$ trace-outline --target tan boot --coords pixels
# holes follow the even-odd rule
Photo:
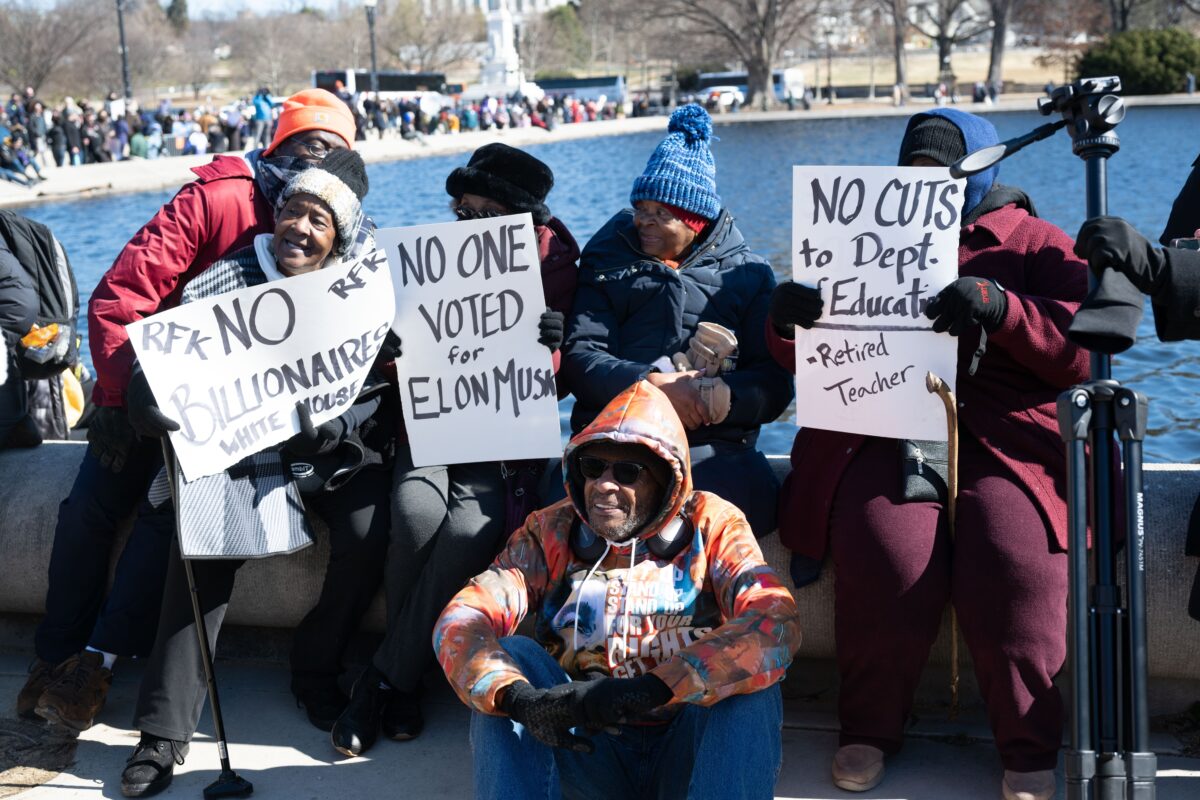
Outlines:
[[[1056,792],[1056,778],[1053,770],[1044,770],[1029,772],[1018,772],[1005,770],[1002,784],[1003,800],[1053,800]]]
[[[58,665],[37,658],[32,665],[26,682],[19,692],[17,700],[17,711],[19,718],[38,720],[35,710],[38,700],[57,675]]]
[[[91,727],[95,717],[103,708],[113,679],[112,672],[103,666],[103,655],[96,652],[84,651],[70,658],[61,665],[57,676],[42,694],[37,703],[36,713],[48,721],[73,731],[80,732]]]
[[[882,781],[884,773],[884,752],[878,748],[869,745],[854,744],[840,747],[832,761],[832,775],[835,786],[848,791],[861,792],[870,790]]]

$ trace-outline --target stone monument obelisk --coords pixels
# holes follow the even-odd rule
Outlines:
[[[488,49],[487,57],[482,66],[480,83],[491,91],[507,94],[518,89],[522,82],[519,57],[516,48],[513,18],[508,6],[507,0],[489,0],[486,17]]]

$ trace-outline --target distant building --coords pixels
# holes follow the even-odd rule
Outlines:
[[[477,9],[484,13],[494,9],[497,0],[422,0],[423,9],[428,16],[437,13],[464,13]],[[523,22],[524,14],[540,14],[558,6],[567,4],[571,0],[508,0],[508,7],[513,16],[515,24],[519,25]]]

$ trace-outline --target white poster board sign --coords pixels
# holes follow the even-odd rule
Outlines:
[[[926,389],[926,373],[932,371],[953,390],[956,382],[957,339],[934,332],[923,312],[926,304],[958,275],[959,222],[966,180],[951,180],[948,169],[919,167],[795,167],[793,171],[793,280],[822,290],[824,314],[811,331],[796,328],[796,421],[801,426],[895,438],[946,440],[947,434],[944,404]]]
[[[351,265],[340,265],[188,303],[127,325],[131,343],[161,410],[182,428],[169,435],[185,478],[190,481],[222,471],[246,456],[286,440],[299,431],[296,403],[306,403],[315,426],[343,414],[355,400],[394,316],[394,297],[386,262],[381,252],[373,251]]]
[[[539,319],[545,307],[537,245],[530,214],[476,220],[378,230],[375,236],[390,265],[395,293],[396,318],[393,327],[402,340],[402,355],[396,362],[404,417],[414,466],[550,457],[561,454],[559,415],[551,353],[537,341]]]

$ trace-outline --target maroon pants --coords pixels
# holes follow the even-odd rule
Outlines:
[[[1002,762],[1007,770],[1026,771],[1055,768],[1062,730],[1062,700],[1051,680],[1065,662],[1067,567],[1065,554],[1049,550],[1053,539],[1036,507],[1003,465],[964,431],[959,458],[960,486],[953,543],[941,503],[902,503],[896,440],[870,439],[842,477],[831,516],[831,547],[835,568],[835,633],[841,686],[839,696],[841,744],[868,743],[891,753],[899,749],[917,683],[937,633],[947,600],[954,602],[963,639],[971,654]]]

